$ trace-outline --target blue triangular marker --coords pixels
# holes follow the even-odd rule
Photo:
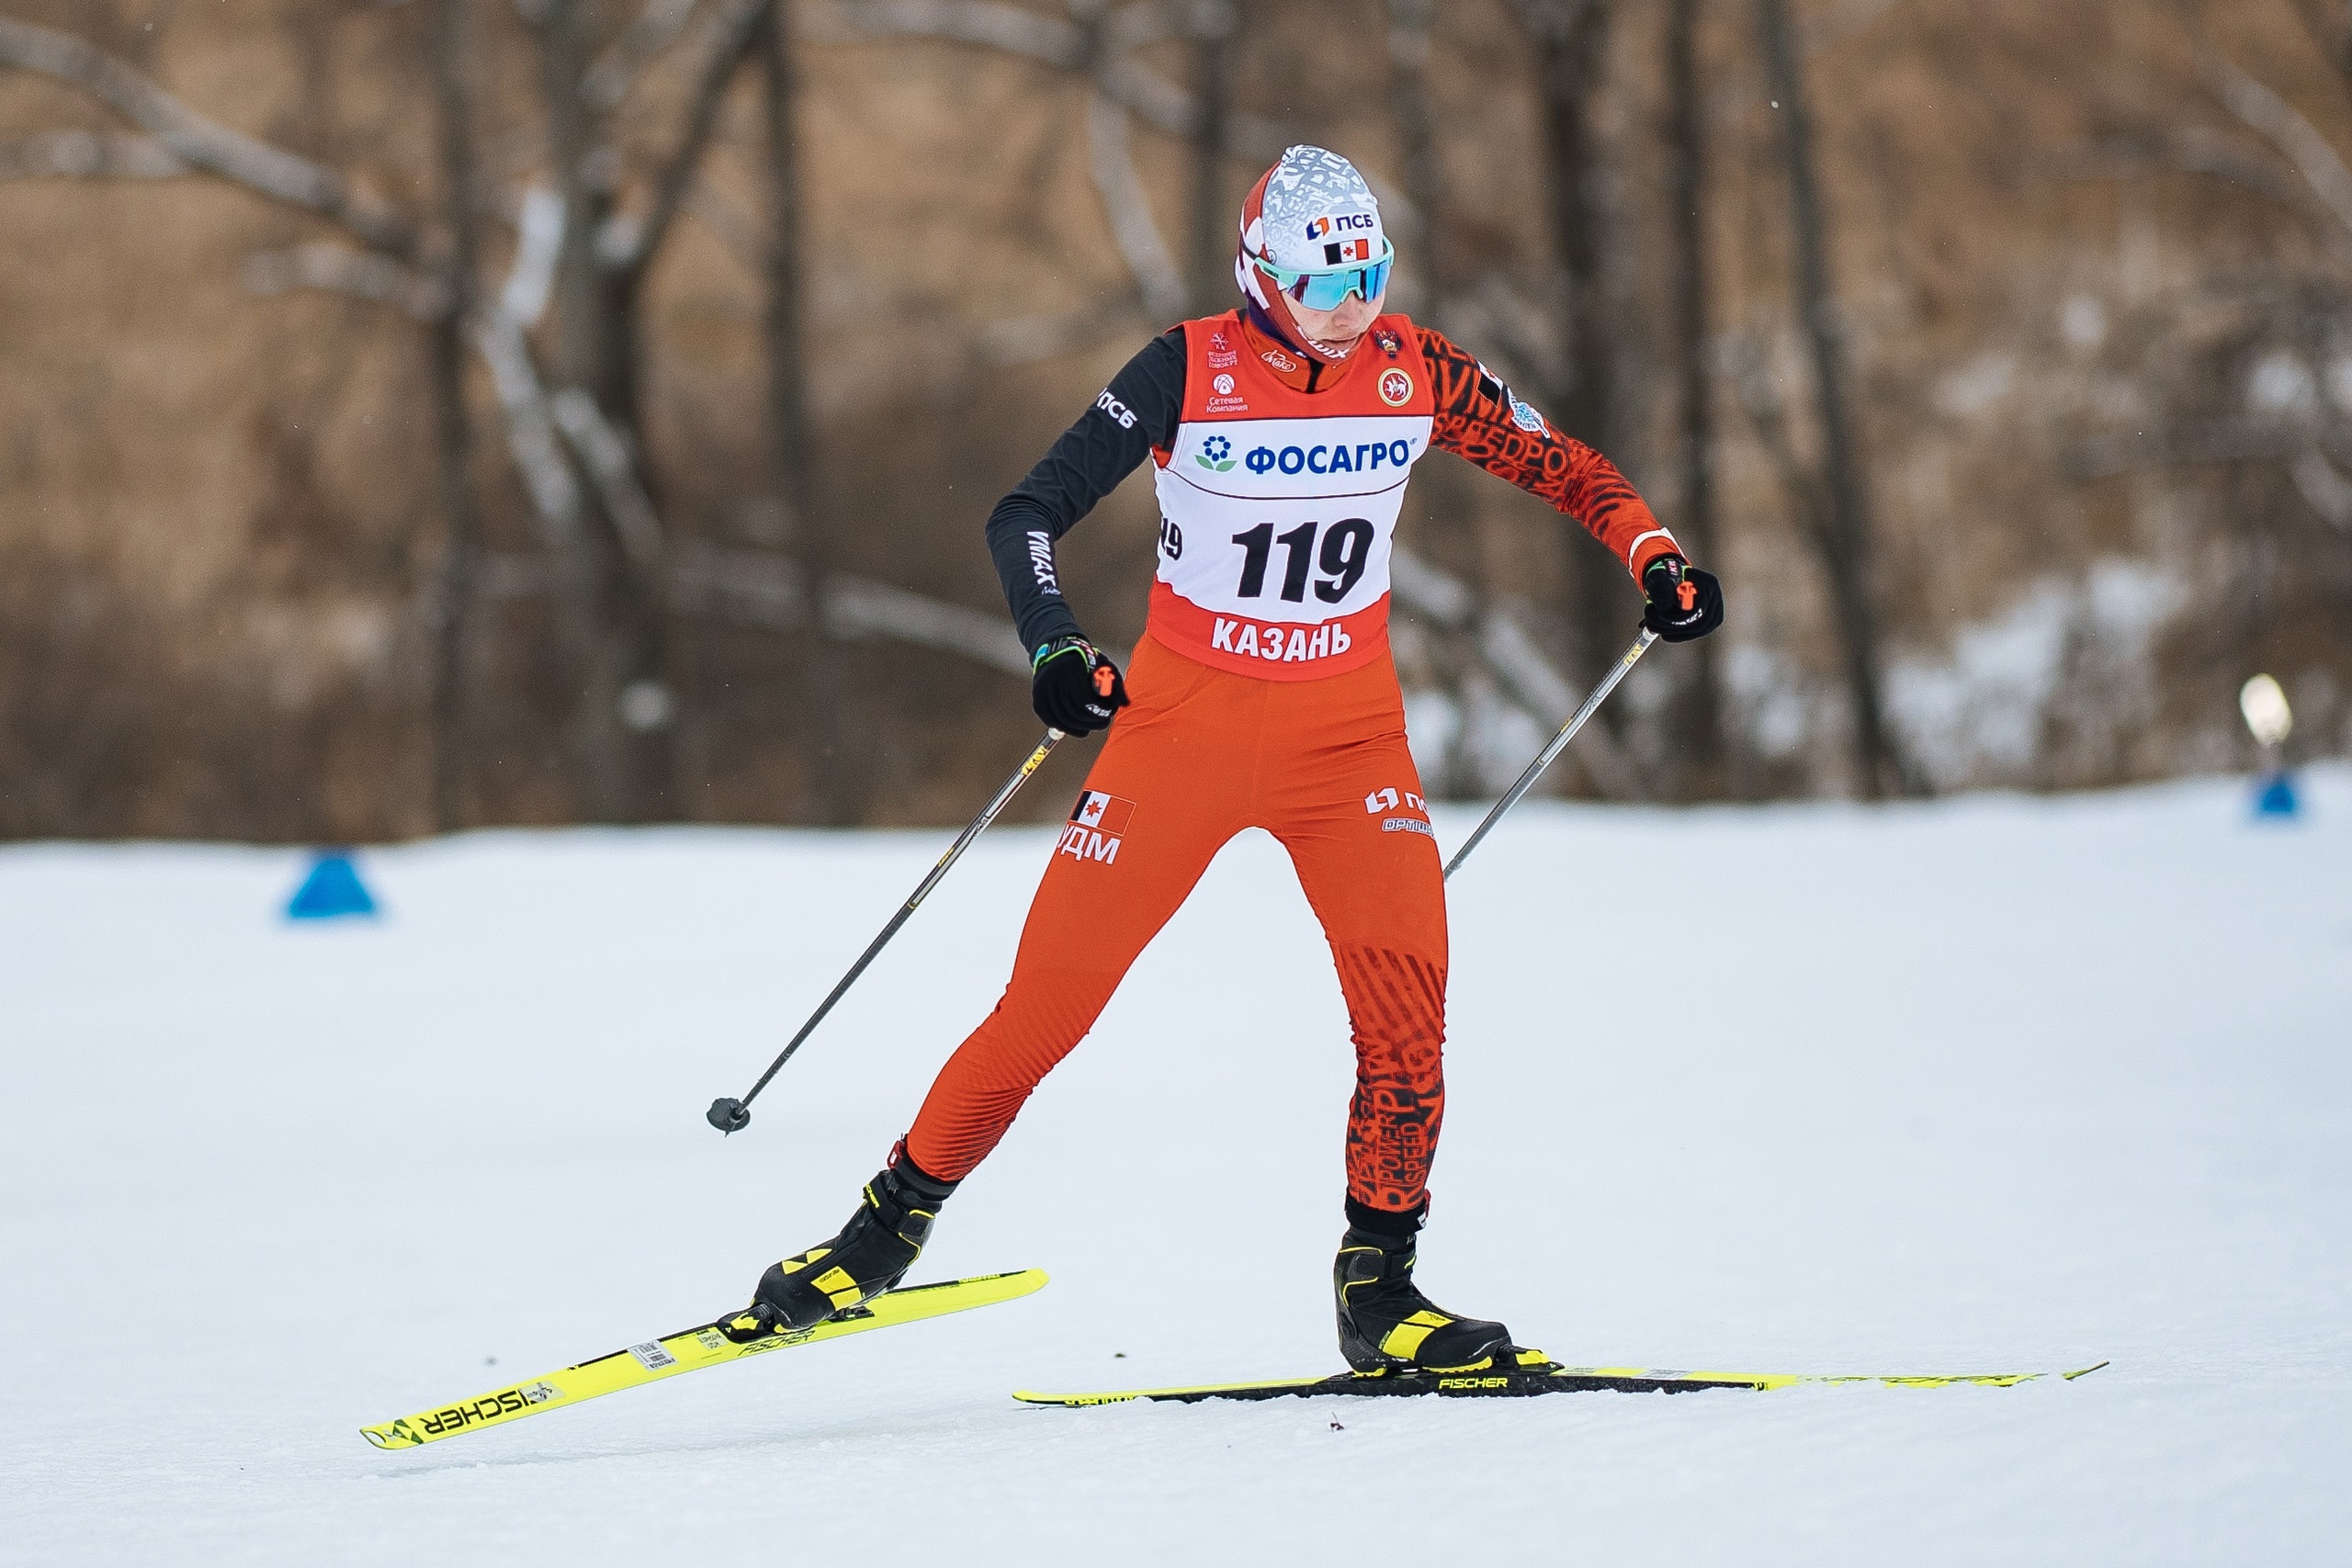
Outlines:
[[[2262,782],[2254,804],[2254,814],[2259,818],[2293,818],[2300,814],[2300,802],[2290,773],[2282,769],[2267,775]]]
[[[348,851],[327,848],[317,852],[305,879],[288,905],[287,918],[295,920],[322,919],[352,916],[375,916],[378,906],[358,875]]]

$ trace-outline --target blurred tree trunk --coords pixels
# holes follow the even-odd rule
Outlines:
[[[776,477],[802,578],[806,607],[801,694],[815,738],[811,773],[816,819],[831,826],[849,826],[858,821],[857,773],[843,728],[842,650],[828,632],[833,556],[815,483],[813,444],[806,394],[804,202],[796,118],[797,89],[790,0],[770,0],[760,39],[771,215],[764,328],[769,366],[770,413]]]
[[[1449,265],[1442,216],[1447,208],[1429,73],[1436,12],[1432,0],[1387,0],[1391,107],[1397,138],[1405,195],[1417,225],[1396,243],[1401,262],[1419,286],[1410,312],[1418,321],[1444,330]],[[1456,716],[1442,759],[1424,781],[1440,798],[1469,798],[1484,793],[1477,755],[1476,721],[1484,710],[1473,631],[1480,618],[1474,609],[1457,628],[1431,632],[1430,673]],[[1430,554],[1463,581],[1476,608],[1486,604],[1485,575],[1478,540],[1460,500],[1459,477],[1452,465],[1429,465],[1415,487],[1427,515],[1424,536]]]
[[[2306,27],[2335,69],[2347,77],[2352,77],[2352,6],[2342,0],[2295,0],[2296,9]]]
[[[1846,400],[1843,327],[1829,277],[1825,220],[1797,54],[1783,0],[1755,0],[1770,91],[1780,106],[1793,233],[1797,305],[1812,355],[1817,418],[1821,428],[1826,514],[1813,519],[1812,536],[1819,552],[1838,623],[1852,728],[1854,783],[1862,798],[1876,799],[1904,787],[1900,766],[1884,723],[1880,680],[1879,634],[1872,586],[1872,540],[1867,491]]]
[[[663,791],[669,695],[662,675],[663,629],[660,583],[632,570],[618,525],[597,485],[584,482],[582,526],[570,558],[559,562],[560,593],[572,601],[572,618],[588,630],[581,658],[574,737],[589,818],[608,822],[639,821],[659,809],[655,798]],[[598,241],[613,210],[613,163],[584,91],[589,0],[548,0],[540,15],[541,85],[548,119],[549,158],[565,217],[553,288],[559,380],[587,392],[614,431],[638,430],[633,316],[640,269],[610,267],[600,258]]]
[[[1567,434],[1606,452],[1613,443],[1611,337],[1605,292],[1603,247],[1609,228],[1603,185],[1598,174],[1594,112],[1604,77],[1611,0],[1550,0],[1532,8],[1545,159],[1545,208],[1554,243],[1565,344],[1555,381],[1546,391],[1553,416]],[[1636,615],[1626,592],[1626,565],[1588,540],[1573,540],[1566,557],[1571,678],[1594,680],[1620,656]],[[1604,728],[1617,733],[1623,709],[1608,706],[1599,716]]]
[[[1420,283],[1420,297],[1413,314],[1423,322],[1444,329],[1448,256],[1444,254],[1442,213],[1446,206],[1428,72],[1435,12],[1432,0],[1388,0],[1388,36],[1393,107],[1407,197],[1417,212],[1418,229],[1408,239],[1420,252],[1413,269]]]
[[[1706,107],[1697,61],[1697,31],[1702,0],[1668,0],[1666,80],[1669,108],[1669,196],[1673,205],[1678,372],[1682,426],[1679,446],[1681,514],[1669,525],[1693,560],[1713,567],[1716,558],[1708,300],[1711,279],[1705,245]],[[1683,797],[1705,798],[1722,794],[1726,784],[1717,638],[1707,638],[1688,649],[1683,661],[1690,672],[1673,715],[1673,732],[1681,767]]]
[[[481,43],[474,0],[434,0],[428,24],[447,251],[442,265],[447,301],[432,326],[430,354],[435,446],[435,487],[444,525],[443,554],[436,589],[430,710],[433,817],[436,829],[447,833],[464,825],[467,633],[479,556],[479,527],[470,482],[472,435],[465,398],[466,331],[474,310],[479,237],[474,209],[476,186],[471,62]]]
[[[1192,309],[1197,317],[1230,307],[1234,292],[1232,271],[1235,250],[1235,212],[1224,191],[1224,164],[1230,138],[1231,41],[1239,20],[1234,0],[1193,0],[1192,14],[1198,110],[1193,141],[1191,239]]]

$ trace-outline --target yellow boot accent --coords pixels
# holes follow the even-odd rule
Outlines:
[[[857,1304],[863,1294],[855,1280],[842,1268],[835,1267],[811,1281],[815,1288],[826,1294],[837,1310]]]
[[[828,1256],[831,1248],[820,1247],[812,1248],[801,1255],[782,1260],[779,1265],[783,1272],[788,1275],[797,1272]]]
[[[1411,1360],[1421,1344],[1434,1329],[1449,1325],[1453,1320],[1438,1312],[1424,1311],[1416,1313],[1390,1331],[1379,1344],[1381,1353],[1404,1360]]]

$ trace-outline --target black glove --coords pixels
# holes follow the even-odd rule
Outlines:
[[[1033,661],[1033,709],[1048,727],[1071,736],[1083,737],[1109,726],[1117,709],[1130,703],[1122,676],[1114,663],[1080,636],[1059,637],[1039,649]]]
[[[1720,581],[1713,573],[1689,565],[1679,556],[1665,555],[1651,562],[1642,579],[1646,600],[1644,625],[1668,642],[1686,642],[1706,636],[1720,627],[1724,619],[1724,602]]]

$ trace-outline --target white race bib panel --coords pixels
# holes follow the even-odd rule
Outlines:
[[[1273,680],[1307,680],[1355,670],[1386,653],[1391,544],[1410,469],[1429,447],[1434,403],[1430,374],[1406,318],[1382,316],[1330,384],[1310,397],[1283,382],[1259,355],[1278,355],[1230,315],[1184,323],[1188,364],[1184,405],[1172,446],[1157,458],[1155,478],[1163,526],[1147,632],[1183,656],[1212,667]]]

